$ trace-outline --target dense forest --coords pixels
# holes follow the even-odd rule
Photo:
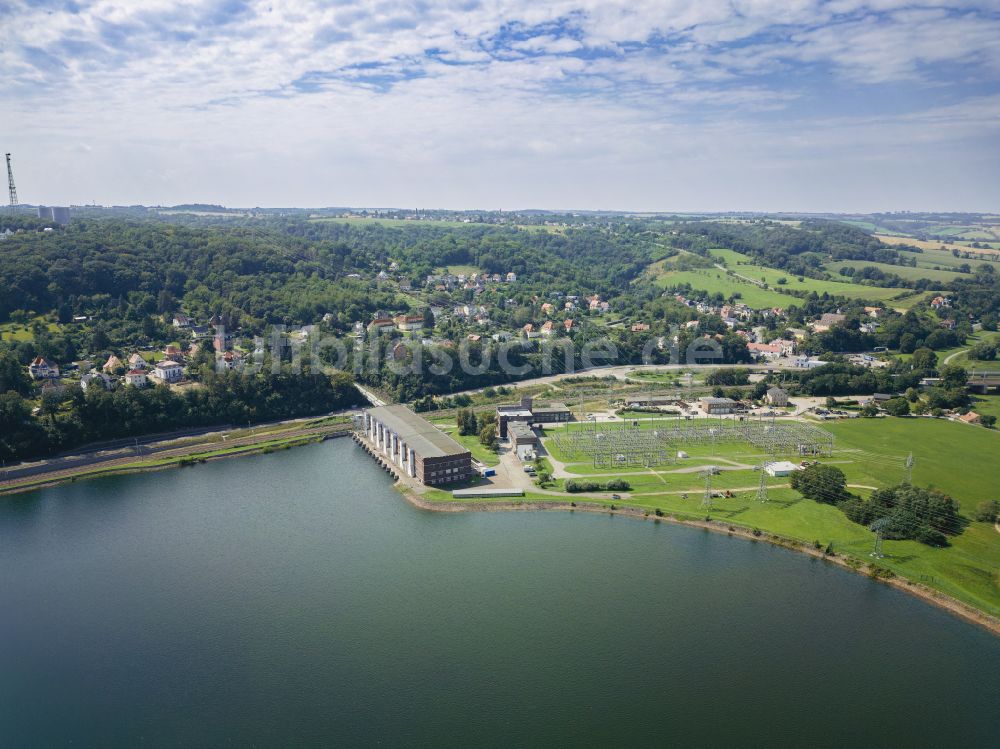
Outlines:
[[[303,377],[213,372],[210,347],[188,369],[199,386],[180,394],[163,387],[141,391],[42,393],[26,374],[26,365],[39,355],[65,365],[83,358],[97,364],[112,354],[158,349],[177,339],[187,348],[191,337],[170,324],[180,311],[202,324],[219,318],[246,353],[284,331],[308,325],[328,340],[354,341],[348,336],[380,314],[421,314],[426,324],[421,337],[393,330],[377,337],[377,347],[348,344],[343,362],[322,351],[316,356],[404,402],[583,366],[582,347],[597,340],[610,344],[616,363],[667,362],[708,338],[719,349],[721,365],[750,362],[746,341],[715,312],[702,312],[664,292],[646,272],[654,261],[681,253],[690,263],[710,263],[708,249],[724,246],[750,255],[762,264],[800,274],[821,277],[823,260],[840,259],[906,264],[902,254],[857,227],[814,218],[793,226],[777,221],[670,220],[617,217],[530,215],[518,226],[510,216],[488,215],[490,222],[313,220],[305,212],[204,215],[155,213],[138,207],[103,211],[87,208],[66,227],[23,215],[0,217],[0,329],[10,331],[0,345],[1,454],[5,459],[43,454],[92,440],[197,424],[250,421],[316,413],[355,404],[358,394],[343,375],[313,374]],[[865,302],[814,293],[791,296],[784,320],[759,314],[747,321],[777,338],[827,312],[844,313],[845,323],[808,337],[802,350],[819,355],[886,348],[907,353],[956,347],[968,337],[973,319],[994,330],[1000,307],[1000,281],[990,265],[952,283],[953,307],[936,315],[928,310],[888,315],[874,332],[865,332]],[[801,392],[831,394],[888,389],[890,374],[852,371],[833,357],[832,364],[798,378]],[[460,344],[472,367],[435,368],[442,351]],[[453,283],[463,268],[490,275],[490,282]],[[890,372],[904,388],[934,370]],[[556,327],[543,342],[525,331],[547,320]],[[498,367],[500,343],[512,338],[504,353],[510,367]],[[596,315],[586,307],[595,298],[607,306]],[[291,367],[291,351],[275,354],[286,368]],[[958,395],[949,391],[934,402],[955,402]],[[727,301],[718,293],[705,301],[719,305]],[[449,314],[464,304],[467,317]],[[953,327],[938,324],[950,314]],[[560,345],[575,344],[568,356]]]

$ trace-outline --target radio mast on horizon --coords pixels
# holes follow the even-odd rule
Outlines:
[[[9,210],[12,215],[16,212],[19,204],[11,164],[11,153],[5,153],[8,180],[9,200]]]

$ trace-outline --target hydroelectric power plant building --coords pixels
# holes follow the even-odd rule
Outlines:
[[[439,485],[465,481],[474,477],[470,451],[426,420],[403,405],[390,405],[367,409],[364,413],[362,425],[365,437],[377,453],[407,476],[417,479],[426,485]]]

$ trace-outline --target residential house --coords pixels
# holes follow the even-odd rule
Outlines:
[[[80,386],[83,391],[87,391],[91,386],[101,388],[107,390],[111,390],[113,386],[113,380],[105,373],[93,369],[81,377],[80,382]]]
[[[958,417],[958,420],[964,423],[969,424],[979,424],[981,420],[980,415],[971,411],[967,413]]]
[[[139,353],[133,353],[128,359],[129,369],[147,370],[148,365],[144,358]]]
[[[547,337],[552,335],[553,331],[553,321],[549,320],[542,324],[540,330],[541,334]]]
[[[368,332],[380,333],[392,329],[395,325],[394,321],[390,318],[386,317],[376,317],[368,326]]]
[[[175,328],[190,328],[192,325],[192,320],[186,315],[182,313],[178,313],[173,316],[172,325]]]
[[[775,359],[782,356],[782,349],[779,345],[750,342],[746,344],[748,349],[752,356],[759,359],[763,358],[770,359]]]
[[[153,374],[156,378],[163,382],[168,383],[175,382],[183,378],[183,368],[181,364],[175,361],[169,360],[162,360],[156,363]]]
[[[551,303],[546,302],[541,305],[541,310],[542,314],[546,315],[550,315],[553,311],[554,307]]]
[[[423,315],[398,315],[395,319],[395,324],[397,329],[402,332],[421,330],[423,327]]]
[[[127,368],[117,356],[112,354],[109,357],[102,368],[104,372],[111,374],[116,374],[125,370]]]
[[[34,380],[58,379],[60,375],[59,368],[56,363],[41,357],[36,357],[28,366],[29,375]]]
[[[136,368],[130,370],[125,373],[124,378],[126,385],[140,388],[144,387],[148,384],[145,370]]]
[[[639,322],[641,323],[636,323],[631,326],[631,332],[645,332],[650,330],[650,324]]]
[[[568,318],[563,321],[564,329],[568,333],[572,330],[574,326],[574,322],[572,318]]]
[[[242,365],[243,361],[243,356],[238,352],[230,350],[225,352],[221,356],[217,358],[217,367],[220,367],[229,370],[239,369]]]
[[[789,339],[775,339],[769,342],[772,345],[778,346],[781,350],[781,356],[790,356],[794,354],[797,346],[796,341]]]
[[[831,313],[824,313],[817,321],[812,324],[812,329],[816,332],[824,332],[829,330],[836,325],[842,323],[846,320],[846,316],[841,314]]]
[[[788,392],[782,388],[777,387],[773,387],[768,389],[765,396],[765,400],[768,405],[778,407],[784,407],[789,405],[789,399]]]

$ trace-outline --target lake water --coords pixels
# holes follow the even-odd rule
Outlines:
[[[1000,640],[893,589],[786,550],[677,526],[583,513],[430,514],[411,507],[392,489],[390,479],[350,440],[336,441],[274,454],[148,474],[95,480],[0,500],[0,747],[509,746],[994,746],[1000,727]]]

